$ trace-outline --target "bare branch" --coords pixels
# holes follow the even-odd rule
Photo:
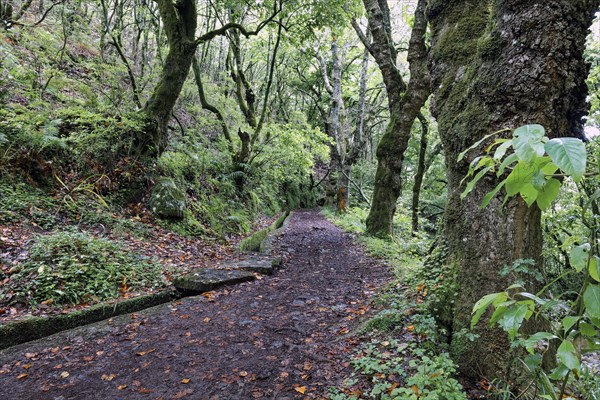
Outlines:
[[[375,55],[373,53],[373,49],[371,45],[371,43],[354,18],[351,22],[352,26],[357,34],[360,40],[371,55]]]

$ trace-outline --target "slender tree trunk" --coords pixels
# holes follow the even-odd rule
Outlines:
[[[349,142],[345,128],[345,107],[342,95],[342,83],[343,65],[345,57],[345,45],[341,55],[336,36],[333,37],[331,45],[331,60],[332,66],[330,78],[326,62],[320,55],[316,55],[320,66],[325,88],[329,94],[331,99],[330,107],[327,125],[329,127],[328,132],[334,141],[334,143],[331,147],[331,153],[330,170],[337,172],[330,180],[331,184],[335,185],[331,193],[335,198],[336,207],[338,211],[343,212],[347,211],[349,196],[349,182],[344,173],[350,173],[351,167],[348,163],[348,159],[347,155]]]
[[[408,86],[403,80],[401,74],[396,65],[397,53],[392,37],[389,8],[386,0],[363,0],[367,13],[372,40],[370,42],[355,22],[353,25],[359,36],[376,61],[381,71],[388,96],[388,104],[390,115],[390,121],[377,149],[378,166],[376,174],[372,205],[366,221],[368,233],[379,236],[387,236],[393,234],[392,223],[396,207],[396,202],[401,192],[402,185],[401,178],[403,159],[410,137],[412,126],[416,117],[431,92],[427,64],[427,49],[425,43],[425,36],[427,25],[425,14],[426,0],[419,0],[416,8],[414,25],[409,43],[408,58],[411,77]]]
[[[412,229],[413,233],[418,232],[419,228],[419,204],[421,187],[426,170],[426,157],[428,142],[429,123],[423,114],[418,114],[418,118],[421,125],[421,136],[417,171],[415,175],[412,193],[412,214],[411,218],[412,222]]]
[[[506,289],[514,277],[501,278],[498,271],[516,259],[534,259],[540,268],[542,241],[539,209],[535,206],[528,209],[523,200],[515,198],[502,208],[502,193],[483,210],[479,206],[484,196],[496,186],[496,178],[482,179],[471,194],[461,201],[461,183],[473,155],[460,163],[456,161],[459,153],[485,135],[503,128],[514,128],[527,123],[541,123],[551,137],[581,135],[587,89],[584,81],[588,70],[583,58],[586,36],[599,2],[595,0],[508,0],[504,1],[487,0],[483,1],[430,1],[428,15],[432,29],[431,69],[435,94],[432,111],[438,121],[440,136],[444,146],[448,179],[448,203],[445,215],[445,235],[449,249],[448,270],[457,272],[457,292],[452,330],[452,351],[459,363],[462,373],[474,380],[481,377],[510,379],[517,374],[505,332],[478,326],[479,339],[472,343],[457,333],[469,326],[473,304],[484,295]]]

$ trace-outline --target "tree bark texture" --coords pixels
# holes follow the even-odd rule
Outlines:
[[[474,379],[482,377],[509,379],[516,376],[514,354],[510,352],[506,334],[498,329],[488,329],[480,322],[478,330],[480,338],[474,342],[469,342],[456,333],[469,326],[473,304],[485,294],[502,291],[514,281],[514,277],[500,277],[499,271],[517,259],[534,259],[540,268],[542,243],[539,208],[528,208],[522,199],[514,198],[502,207],[502,193],[483,210],[479,207],[484,196],[495,187],[497,180],[493,177],[482,179],[471,194],[461,201],[461,181],[467,172],[469,162],[484,148],[472,152],[463,162],[456,162],[459,153],[487,134],[506,128],[514,128],[527,123],[542,123],[550,137],[565,136],[580,136],[582,132],[582,118],[585,114],[587,89],[584,81],[589,70],[583,59],[586,36],[599,0],[489,0],[449,1],[435,0],[429,2],[428,15],[432,30],[431,69],[434,91],[433,114],[438,120],[440,136],[444,147],[448,179],[448,198],[445,233],[449,249],[448,268],[457,272],[457,291],[452,328],[454,334],[451,347],[463,374]]]
[[[427,23],[425,16],[426,0],[419,0],[416,8],[414,24],[409,44],[408,59],[411,76],[407,86],[396,64],[397,51],[392,38],[390,19],[390,11],[386,0],[363,0],[367,13],[372,40],[369,42],[358,26],[353,24],[359,36],[379,66],[387,92],[390,121],[377,149],[378,166],[376,174],[372,205],[366,221],[368,233],[379,236],[387,236],[393,234],[392,223],[396,207],[396,202],[401,192],[402,183],[401,178],[403,159],[410,137],[412,126],[417,115],[425,103],[431,91],[427,61],[428,53],[425,43]]]
[[[165,58],[161,76],[150,98],[146,103],[143,110],[149,121],[146,132],[147,137],[143,138],[139,144],[140,152],[145,155],[160,155],[165,149],[168,143],[168,125],[175,105],[184,83],[188,75],[196,50],[195,35],[197,23],[197,15],[196,4],[194,0],[178,0],[174,2],[170,0],[157,0],[158,7],[168,41],[169,50]]]

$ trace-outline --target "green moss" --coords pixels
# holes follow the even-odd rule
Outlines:
[[[240,241],[239,248],[242,251],[260,251],[263,242],[267,237],[270,231],[269,227],[264,229],[260,230],[255,233],[241,242]]]
[[[498,56],[501,52],[505,44],[498,32],[493,30],[485,35],[479,38],[477,45],[477,50],[482,60],[492,59]]]
[[[267,246],[265,242],[271,232],[282,227],[285,221],[289,215],[289,211],[285,212],[279,217],[268,227],[258,231],[253,234],[249,237],[241,241],[238,248],[242,251],[265,251]]]
[[[100,321],[115,316],[138,311],[164,303],[168,302],[177,298],[176,293],[167,290],[158,293],[125,300],[115,303],[103,303],[95,305],[86,309],[80,310],[67,314],[48,317],[31,317],[16,321],[0,325],[0,350],[25,342],[38,339],[55,333]]]
[[[478,44],[479,38],[489,29],[490,12],[489,8],[484,3],[474,5],[470,8],[460,7],[461,12],[454,12],[454,9],[448,10],[450,14],[449,24],[444,28],[448,30],[444,34],[440,36],[440,40],[434,48],[434,58],[448,60],[463,60],[467,61],[477,55]]]

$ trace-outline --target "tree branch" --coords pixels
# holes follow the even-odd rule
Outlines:
[[[192,67],[197,88],[200,100],[201,106],[205,109],[215,114],[221,125],[223,133],[230,146],[232,142],[232,138],[226,122],[224,117],[221,111],[214,106],[209,103],[206,98],[202,81],[201,76],[199,64],[197,58],[194,56]],[[229,150],[233,152],[233,148]]]
[[[374,52],[371,43],[356,21],[356,20],[352,19],[351,24],[360,40],[371,55],[375,55],[372,53]]]
[[[343,174],[349,182],[353,184],[353,185],[358,191],[362,199],[366,202],[369,207],[371,207],[371,203],[370,201],[364,193],[361,187],[353,180],[347,175],[345,171],[342,171]]]
[[[255,30],[249,31],[240,23],[230,22],[217,29],[208,32],[202,35],[195,40],[196,47],[201,44],[214,38],[214,37],[226,34],[229,30],[234,29],[246,37],[258,35],[262,29],[274,19],[281,11],[282,5],[276,1],[274,5],[273,13],[267,19],[263,21],[257,26]]]

